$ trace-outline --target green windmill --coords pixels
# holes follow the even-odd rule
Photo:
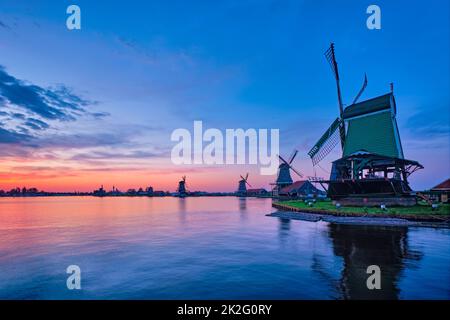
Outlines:
[[[334,199],[342,199],[352,204],[373,205],[383,204],[406,205],[412,205],[417,202],[408,182],[408,177],[417,170],[424,168],[419,162],[405,159],[402,146],[396,118],[397,110],[392,83],[390,92],[381,96],[360,102],[357,102],[367,85],[367,77],[365,76],[363,86],[351,104],[345,108],[342,102],[338,68],[335,56],[334,44],[331,44],[325,55],[332,69],[336,81],[339,109],[339,115],[311,149],[308,153],[312,160],[313,166],[318,165],[333,149],[340,142],[342,150],[342,157],[332,162],[332,167],[329,180],[323,180],[317,181],[323,185],[327,185],[328,196]]]

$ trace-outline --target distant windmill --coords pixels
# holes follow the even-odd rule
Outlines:
[[[246,193],[247,191],[246,185],[248,185],[250,187],[252,186],[247,182],[249,174],[247,173],[245,177],[245,178],[241,175],[240,174],[241,180],[239,180],[238,193]]]
[[[185,194],[187,193],[186,186],[186,176],[183,176],[181,181],[179,181],[177,192],[181,195]]]
[[[304,177],[303,176],[299,171],[294,168],[293,169],[292,163],[298,152],[297,150],[294,150],[290,157],[288,161],[287,161],[282,157],[280,155],[278,156],[281,161],[281,163],[279,166],[277,179],[275,183],[272,185],[275,185],[275,189],[278,191],[283,188],[292,184],[293,182],[290,172],[290,169],[300,177]]]

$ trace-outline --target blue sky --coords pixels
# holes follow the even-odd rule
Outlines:
[[[2,172],[15,172],[24,184],[33,183],[41,178],[50,186],[52,177],[70,173],[78,177],[98,171],[121,170],[146,174],[161,182],[162,169],[173,170],[174,179],[184,172],[190,172],[193,188],[215,190],[220,189],[235,190],[235,180],[229,181],[229,174],[250,171],[255,185],[267,187],[274,177],[260,176],[256,166],[225,168],[173,168],[168,157],[171,130],[182,127],[191,128],[193,120],[203,120],[206,127],[225,128],[280,128],[281,154],[289,154],[294,147],[301,151],[295,166],[310,176],[314,172],[306,153],[338,113],[335,85],[328,65],[323,55],[330,42],[335,42],[340,71],[344,102],[349,104],[361,86],[365,71],[368,77],[368,86],[361,99],[388,93],[390,81],[394,83],[398,110],[398,119],[405,157],[424,163],[425,169],[412,177],[413,188],[428,188],[447,178],[450,172],[449,127],[450,118],[449,79],[449,5],[447,1],[333,1],[23,1],[3,0],[0,4],[0,64],[7,75],[59,95],[58,102],[69,100],[82,111],[64,109],[73,119],[47,118],[35,114],[33,119],[46,122],[46,128],[27,127],[27,135],[33,136],[33,143],[8,143],[0,152]],[[66,9],[72,3],[81,7],[82,30],[69,31],[66,27]],[[366,29],[366,7],[376,3],[381,9],[381,30]],[[26,134],[17,130],[22,119],[3,116],[0,138],[12,140],[11,133]],[[316,174],[326,176],[329,162],[340,155],[337,148]],[[115,182],[127,187],[142,181],[132,180]],[[206,181],[212,170],[221,183]],[[100,181],[82,183],[80,189],[94,187]],[[26,180],[31,171],[37,180]],[[27,108],[28,117],[35,112]]]

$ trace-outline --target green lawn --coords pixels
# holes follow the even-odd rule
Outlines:
[[[430,205],[423,203],[419,203],[418,205],[410,207],[388,207],[386,211],[378,207],[347,207],[343,206],[337,210],[336,206],[330,201],[318,201],[310,206],[302,200],[292,200],[290,201],[284,201],[278,202],[279,204],[301,209],[303,208],[307,211],[312,212],[322,212],[327,211],[331,213],[370,214],[378,215],[376,214],[408,215],[427,216],[425,215],[442,216],[450,216],[450,204],[439,204],[438,209],[432,210]]]

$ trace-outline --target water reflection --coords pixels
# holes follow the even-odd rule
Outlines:
[[[238,201],[239,205],[240,220],[242,221],[242,222],[247,220],[248,219],[247,204],[247,198],[245,197],[240,197]]]
[[[409,267],[417,263],[422,258],[422,253],[408,249],[408,227],[400,227],[360,226],[350,225],[330,224],[328,228],[328,235],[332,243],[333,251],[336,256],[342,257],[343,263],[340,279],[337,288],[342,298],[347,299],[399,299],[399,290],[398,283],[407,262]],[[381,270],[381,290],[367,290],[366,281],[369,276],[366,272],[368,265],[378,265]],[[336,283],[331,284],[336,288]]]
[[[270,199],[226,197],[156,198],[136,197],[99,198],[89,197],[51,197],[47,198],[0,199],[0,298],[17,299],[87,299],[94,298],[117,299],[297,299],[366,298],[449,299],[450,231],[425,228],[391,228],[333,225],[323,222],[293,221],[265,216],[273,210]],[[80,265],[86,277],[83,290],[76,292],[67,290],[65,269],[72,264]],[[382,291],[368,291],[365,286],[367,277],[366,267],[376,263],[382,268]]]
[[[187,199],[183,197],[179,197],[178,199],[177,197],[178,203],[178,213],[179,219],[182,225],[184,225],[186,222],[186,211],[187,213],[186,207],[186,203]]]
[[[392,300],[400,298],[399,282],[405,269],[416,269],[424,254],[420,251],[409,249],[407,227],[379,226],[369,226],[334,224],[326,224],[325,241],[331,244],[331,250],[334,257],[341,258],[334,266],[338,266],[339,270],[334,270],[329,258],[324,252],[316,251],[314,243],[309,243],[312,247],[312,260],[311,269],[331,291],[330,296],[336,299],[385,299]],[[278,218],[278,236],[282,244],[292,241],[294,234],[292,223],[290,219]],[[372,274],[367,274],[367,268],[370,264],[380,266],[381,274],[381,290],[369,290],[366,285],[368,277]]]
[[[282,243],[284,243],[287,238],[288,238],[291,227],[291,219],[279,218],[279,238]]]
[[[240,197],[239,200],[239,212],[243,213],[247,211],[247,198],[245,197]]]

